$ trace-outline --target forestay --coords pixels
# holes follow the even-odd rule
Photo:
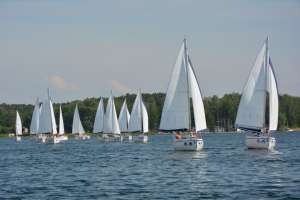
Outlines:
[[[73,118],[72,131],[73,134],[84,134],[85,132],[81,122],[79,113],[77,103],[76,105]]]
[[[95,118],[93,129],[93,133],[99,133],[103,132],[104,116],[104,112],[103,99],[101,98],[99,103],[98,106]]]

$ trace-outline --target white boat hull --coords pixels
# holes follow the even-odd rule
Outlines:
[[[55,144],[59,143],[63,141],[67,141],[68,140],[68,136],[64,135],[60,135],[58,136],[54,136],[53,139],[53,143]]]
[[[19,142],[21,141],[21,136],[16,136],[16,141]]]
[[[261,136],[246,136],[246,145],[248,149],[274,149],[274,148],[276,144],[276,139],[273,137],[267,136],[263,136],[263,135]]]
[[[123,141],[123,136],[122,136],[118,134],[103,134],[102,137],[105,142],[119,142]]]
[[[76,135],[75,138],[75,139],[82,140],[86,140],[90,139],[90,136],[85,134],[78,134],[80,135]]]
[[[176,151],[198,151],[202,149],[203,149],[204,143],[202,138],[198,138],[187,137],[180,139],[175,139],[174,143],[174,147]]]
[[[136,136],[133,136],[132,139],[134,142],[139,143],[148,143],[148,136],[146,135],[140,135]]]

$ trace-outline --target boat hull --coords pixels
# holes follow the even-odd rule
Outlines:
[[[276,139],[273,137],[269,136],[265,136],[261,135],[263,136],[246,136],[246,145],[248,149],[274,149],[274,148],[276,144]]]
[[[85,134],[77,134],[76,136],[75,134],[75,139],[80,140],[86,140],[90,139],[90,136]]]
[[[59,143],[63,141],[67,141],[68,140],[68,136],[64,135],[61,135],[53,137],[53,143],[55,144]]]
[[[148,136],[146,135],[140,135],[136,136],[133,136],[132,138],[133,142],[140,143],[148,143]]]
[[[21,141],[21,136],[16,136],[16,141],[19,142]]]
[[[198,151],[202,149],[203,149],[204,143],[202,138],[199,138],[188,137],[180,139],[175,139],[174,144],[174,149],[177,151]]]

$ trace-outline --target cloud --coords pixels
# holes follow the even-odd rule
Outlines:
[[[76,84],[70,83],[66,81],[63,77],[56,75],[52,75],[54,76],[50,76],[48,79],[49,84],[54,87],[58,89],[64,90],[75,91],[73,90],[78,90],[79,88]]]
[[[124,85],[118,81],[116,80],[111,80],[112,89],[118,91],[118,92],[127,93],[134,91],[128,87],[125,85]]]

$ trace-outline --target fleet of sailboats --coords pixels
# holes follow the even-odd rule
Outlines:
[[[200,132],[207,129],[204,105],[201,91],[187,47],[187,40],[184,38],[172,72],[165,99],[160,121],[159,130],[167,132],[171,132],[175,134],[174,145],[174,150],[180,150],[197,151],[203,149],[204,143]],[[242,130],[246,132],[246,145],[249,148],[268,149],[274,149],[277,140],[271,136],[272,132],[277,130],[278,122],[278,87],[274,69],[269,52],[269,39],[267,38],[258,54],[254,65],[249,76],[243,91],[238,110],[235,125],[237,129]],[[112,92],[104,110],[104,105],[103,98],[100,99],[97,109],[93,127],[93,133],[101,133],[101,136],[109,141],[122,141],[125,136],[130,140],[137,142],[148,143],[148,137],[145,133],[149,132],[148,123],[148,114],[147,109],[143,100],[141,90],[138,91],[130,114],[125,98],[118,117]],[[53,143],[58,143],[69,139],[65,133],[63,116],[61,104],[59,108],[59,127],[57,127],[55,117],[52,101],[48,89],[48,98],[41,102],[37,97],[32,115],[30,127],[30,134],[35,135],[44,143],[48,140],[53,138]],[[77,103],[74,112],[72,128],[72,134],[79,139],[88,139],[91,137],[86,134],[81,121]],[[15,134],[17,142],[21,140],[22,130],[22,122],[18,111],[16,111]],[[265,118],[268,114],[268,120]]]
[[[187,50],[187,42],[185,38],[181,47],[172,73],[167,92],[162,113],[159,130],[163,131],[172,132],[176,134],[174,145],[175,150],[182,150],[195,151],[203,149],[203,140],[201,136],[200,131],[207,129],[204,107],[201,93],[198,81],[197,80],[190,57]],[[191,110],[192,105],[194,117],[195,130],[192,129]]]
[[[271,149],[275,147],[276,141],[274,137],[271,137],[271,132],[277,130],[278,120],[278,93],[276,77],[269,53],[269,39],[267,38],[264,44],[257,57],[254,65],[251,71],[247,82],[243,90],[243,91],[238,110],[236,121],[236,127],[243,130],[247,132],[246,140],[246,144],[248,148],[256,148]],[[269,109],[269,125],[266,124],[266,115],[267,103]],[[267,98],[269,101],[267,102]]]

